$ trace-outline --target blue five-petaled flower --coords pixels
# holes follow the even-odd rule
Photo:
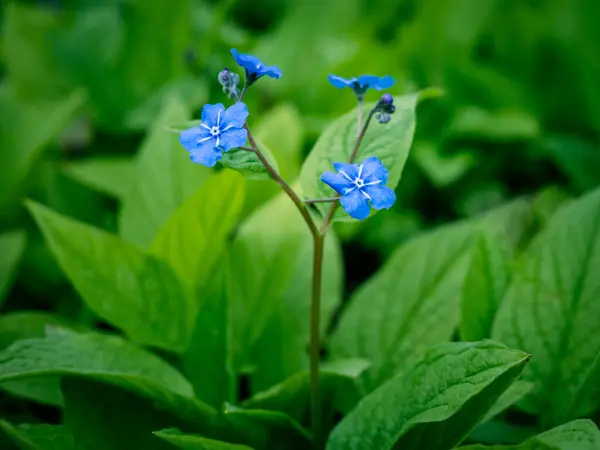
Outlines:
[[[367,218],[370,213],[369,203],[375,210],[388,209],[394,204],[396,197],[394,191],[385,185],[388,179],[388,170],[377,157],[367,157],[361,165],[345,163],[333,163],[335,170],[339,173],[327,172],[322,174],[321,180],[336,190],[340,197],[340,202],[343,208],[351,217],[361,220]]]
[[[209,167],[215,166],[216,162],[222,158],[222,152],[243,146],[247,139],[247,130],[243,128],[249,114],[247,107],[244,103],[238,102],[226,110],[222,104],[212,105],[208,104],[203,107],[200,125],[181,132],[179,137],[181,143],[190,153],[190,157],[193,162]]]
[[[239,53],[234,47],[231,52],[238,65],[239,65],[246,70],[246,81],[249,86],[251,84],[259,78],[265,75],[276,79],[280,78],[282,74],[280,69],[276,66],[267,66],[258,58],[252,55]]]
[[[395,81],[391,76],[378,77],[373,75],[362,75],[357,78],[346,79],[335,75],[329,75],[328,79],[334,87],[339,88],[349,87],[354,90],[357,94],[362,95],[370,88],[377,90],[389,89],[394,85]]]

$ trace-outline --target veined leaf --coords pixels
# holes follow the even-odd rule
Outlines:
[[[166,430],[156,431],[153,434],[181,449],[186,450],[252,450],[251,448],[244,445],[232,444],[205,438],[198,435],[189,434],[185,434],[175,429],[164,429]]]
[[[586,414],[599,406],[599,398],[581,398],[576,395],[580,387],[585,381],[600,350],[600,335],[596,333],[600,311],[599,295],[600,291],[600,279],[594,269],[600,265],[600,189],[589,194],[560,208],[549,220],[545,229],[537,237],[522,257],[514,272],[512,281],[498,312],[493,332],[495,338],[514,346],[520,346],[536,356],[524,374],[525,379],[539,383],[540,389],[530,396],[528,408],[542,415],[546,423],[554,424]],[[581,402],[577,405],[570,405],[574,398]],[[569,409],[569,417],[564,416]]]
[[[0,427],[11,439],[20,448],[24,450],[83,450],[81,446],[76,445],[72,433],[64,425],[32,424],[24,424],[14,425],[4,420],[0,420]]]
[[[391,379],[363,399],[338,425],[331,434],[326,449],[388,450],[399,448],[406,450],[448,450],[459,444],[502,394],[520,374],[529,357],[526,353],[510,349],[503,345],[492,341],[482,341],[475,343],[445,343],[427,352],[423,360],[410,370]]]
[[[31,202],[28,205],[58,262],[88,306],[102,318],[121,328],[133,339],[142,343],[176,351],[185,351],[191,337],[197,310],[197,303],[189,290],[166,263],[142,252],[137,247],[101,230],[58,214],[41,205]]]

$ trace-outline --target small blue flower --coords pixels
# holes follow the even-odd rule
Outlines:
[[[361,95],[365,93],[368,89],[373,88],[376,90],[382,90],[390,88],[394,85],[395,81],[391,76],[378,77],[371,75],[363,75],[356,78],[347,79],[334,75],[329,75],[328,79],[334,87],[339,88],[349,87],[354,90],[356,94]]]
[[[327,172],[321,176],[321,180],[336,190],[341,197],[340,202],[344,210],[353,218],[362,220],[368,217],[370,213],[369,203],[375,210],[388,209],[395,203],[396,197],[394,191],[385,185],[388,179],[388,171],[377,157],[368,157],[360,165],[345,163],[333,163],[335,170],[339,173]]]
[[[181,132],[179,137],[181,143],[190,153],[190,157],[193,162],[210,167],[215,166],[216,162],[222,158],[222,152],[243,146],[247,138],[247,130],[243,128],[249,114],[247,107],[244,103],[238,102],[226,110],[222,104],[212,105],[208,104],[203,107],[201,118],[203,122],[198,126]]]
[[[259,78],[265,75],[276,79],[280,78],[282,74],[280,69],[276,66],[267,66],[256,57],[252,55],[239,53],[234,47],[231,52],[238,65],[239,65],[246,70],[247,85],[250,85]]]

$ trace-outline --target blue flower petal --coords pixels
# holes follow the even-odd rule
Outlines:
[[[233,48],[231,52],[234,58],[239,65],[250,72],[250,73],[254,73],[259,68],[263,65],[260,60],[256,57],[252,55],[240,53],[237,52],[237,49]]]
[[[221,133],[219,137],[219,148],[223,150],[223,151],[227,151],[233,148],[238,148],[244,145],[247,139],[247,130],[238,128],[232,128]]]
[[[388,179],[389,174],[387,169],[380,160],[376,157],[372,156],[373,157],[366,158],[362,163],[362,169],[361,178],[367,183],[378,181],[382,184],[386,184]]]
[[[350,87],[356,80],[354,79],[348,79],[350,80],[331,74],[328,77],[329,82],[335,87],[338,88]]]
[[[367,88],[371,87],[376,84],[379,80],[379,77],[372,75],[361,75],[356,80],[360,86]]]
[[[332,172],[326,172],[322,174],[321,179],[324,182],[334,189],[338,194],[343,195],[350,189],[354,188],[354,184],[347,180],[344,176],[340,174],[336,174]]]
[[[281,77],[282,73],[279,67],[275,66],[266,66],[260,71],[262,75],[266,75],[273,78],[278,79]]]
[[[199,147],[205,142],[210,140],[205,138],[212,138],[209,132],[205,128],[201,127],[194,127],[189,129],[182,131],[179,136],[179,140],[186,150],[190,152],[195,150]]]
[[[205,145],[191,152],[190,159],[195,163],[203,165],[207,167],[214,167],[218,160],[222,159],[222,151],[218,147],[214,147],[214,143],[210,145]]]
[[[209,127],[216,126],[222,118],[225,110],[223,104],[219,103],[214,105],[208,104],[204,105],[202,110],[201,119],[202,123]]]
[[[352,217],[359,220],[362,220],[368,217],[370,213],[370,209],[369,205],[368,200],[365,195],[358,190],[354,190],[354,191],[348,194],[341,197],[340,202],[344,210]]]
[[[395,203],[396,197],[395,192],[390,188],[383,185],[379,184],[377,185],[365,186],[363,189],[371,198],[370,202],[372,207],[377,210],[384,209],[388,209]]]
[[[249,114],[247,106],[241,102],[237,102],[226,110],[222,118],[221,123],[221,129],[228,127],[242,128],[244,125]]]
[[[395,79],[388,75],[387,76],[381,77],[373,86],[376,90],[380,90],[387,89],[391,88],[395,83]]]
[[[334,162],[333,165],[336,171],[345,177],[348,181],[353,182],[358,176],[358,172],[359,170],[357,164],[342,163],[338,162]]]

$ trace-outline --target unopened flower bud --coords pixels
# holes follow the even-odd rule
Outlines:
[[[393,96],[386,92],[379,100],[376,107],[377,111],[385,114],[389,115],[394,113],[396,108],[392,101],[394,101]],[[389,121],[390,119],[386,120]]]
[[[239,76],[236,73],[230,72],[228,68],[224,68],[218,75],[218,82],[222,85],[224,93],[226,93],[230,98],[237,99],[238,93]]]

